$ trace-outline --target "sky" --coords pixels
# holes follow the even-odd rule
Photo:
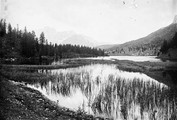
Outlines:
[[[96,42],[103,44],[118,44],[137,39],[145,36],[155,31],[172,23],[174,17],[177,12],[177,0],[9,0],[8,7],[8,17],[7,21],[11,23],[14,27],[18,25],[22,30],[26,26],[28,30],[41,30],[47,27],[51,28],[57,31],[57,32],[70,31],[74,32],[78,34],[82,34],[90,37]],[[52,42],[52,39],[48,40]]]

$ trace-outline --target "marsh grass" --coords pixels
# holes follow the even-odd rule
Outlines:
[[[112,71],[109,75],[104,75],[104,70],[110,65],[105,65],[99,72],[95,73],[96,66],[90,65],[94,67],[85,67],[87,68],[82,67],[63,70],[56,70],[48,71],[46,74],[55,76],[53,81],[51,81],[51,85],[48,83],[42,85],[50,95],[50,90],[57,95],[61,95],[65,97],[75,96],[77,98],[74,93],[78,90],[82,92],[87,99],[86,101],[82,100],[81,104],[80,108],[86,112],[89,112],[95,115],[101,115],[109,117],[113,117],[114,119],[118,119],[122,120],[127,119],[127,120],[132,119],[141,119],[152,120],[152,115],[156,110],[156,119],[159,120],[167,119],[168,120],[174,116],[176,112],[177,108],[177,95],[176,90],[169,87],[165,85],[152,80],[144,80],[137,77],[137,76],[132,79],[127,79],[119,77],[120,73],[116,74]],[[85,107],[81,106],[84,105]]]
[[[62,65],[58,65],[46,66],[45,65],[39,66],[35,65],[5,66],[1,70],[1,74],[6,77],[12,80],[20,82],[24,82],[32,84],[40,83],[41,87],[45,89],[49,92],[49,90],[56,94],[60,94],[66,97],[73,96],[76,90],[79,89],[86,97],[88,101],[84,103],[87,107],[91,109],[92,113],[96,115],[105,115],[110,117],[114,116],[115,119],[144,119],[151,120],[152,115],[154,111],[157,111],[156,116],[157,120],[165,119],[169,119],[176,115],[177,105],[177,99],[176,90],[169,87],[161,86],[162,85],[153,81],[146,81],[136,78],[132,80],[127,80],[123,78],[117,77],[116,75],[112,74],[103,78],[101,72],[97,74],[94,78],[92,70],[87,69],[79,70],[83,68],[77,68],[72,71],[68,71],[66,68],[64,71],[57,72],[53,72],[52,73],[53,69],[60,68],[76,67],[88,64],[94,64],[100,62],[100,61],[79,60],[75,61],[70,61],[66,62]],[[176,66],[174,64],[160,63],[141,62],[121,61],[116,61],[112,62],[108,61],[101,61],[101,64],[115,64],[119,69],[128,71],[133,72],[151,73],[152,72],[154,76],[157,72],[159,73],[167,69],[176,69]],[[51,86],[48,85],[50,80],[51,82]],[[42,71],[46,68],[47,70]],[[48,69],[52,69],[51,71]],[[86,109],[83,110],[87,111]]]

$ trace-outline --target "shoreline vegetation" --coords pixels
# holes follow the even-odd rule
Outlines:
[[[0,74],[1,81],[0,82],[0,86],[1,84],[0,90],[1,94],[0,95],[0,108],[2,108],[0,111],[0,118],[3,119],[33,119],[33,120],[37,119],[45,120],[43,119],[51,120],[55,119],[70,120],[70,119],[75,120],[113,120],[110,118],[105,118],[86,114],[85,112],[81,110],[73,111],[67,108],[58,106],[56,103],[51,101],[39,92],[36,90],[26,87],[26,83],[37,82],[47,82],[45,81],[54,79],[54,76],[47,75],[40,73],[39,73],[35,70],[42,69],[61,69],[65,68],[78,67],[84,64],[66,64],[64,65],[59,65],[55,67],[54,65],[1,65]],[[20,82],[25,84],[19,84],[14,82]]]
[[[112,119],[110,118],[103,118],[85,114],[81,111],[72,111],[66,108],[61,107],[57,107],[55,103],[48,100],[47,98],[37,91],[20,84],[16,84],[11,81],[28,83],[33,82],[40,82],[54,79],[53,76],[48,75],[36,72],[37,70],[57,69],[63,69],[67,68],[76,67],[92,64],[116,64],[118,69],[125,71],[136,72],[143,73],[169,86],[173,89],[177,89],[177,82],[176,78],[177,74],[177,63],[159,62],[136,62],[125,60],[116,60],[112,61],[108,60],[102,60],[80,59],[68,59],[62,62],[64,63],[60,65],[4,65],[6,64],[1,65],[0,75],[1,79],[1,102],[0,107],[2,108],[0,112],[1,117],[4,117],[10,119],[25,119],[28,117],[31,119],[77,119],[86,119],[84,120],[91,119]],[[174,75],[168,75],[173,74]]]

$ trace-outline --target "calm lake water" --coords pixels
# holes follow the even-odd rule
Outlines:
[[[92,59],[107,60],[129,60],[137,62],[142,62],[146,61],[155,62],[162,62],[162,60],[158,58],[156,57],[158,56],[107,56],[103,57],[96,57],[84,58],[87,59]]]
[[[59,106],[63,106],[71,109],[76,111],[79,110],[87,112],[88,114],[92,114],[98,116],[110,117],[116,120],[153,120],[154,116],[158,120],[169,120],[173,115],[177,113],[177,96],[175,92],[165,85],[156,81],[144,74],[139,73],[135,72],[127,72],[117,69],[116,65],[108,65],[95,64],[74,68],[50,70],[45,71],[44,74],[50,74],[55,76],[55,79],[51,81],[39,83],[28,84],[29,87],[39,90],[41,92],[53,101],[55,101]]]
[[[156,57],[158,56],[106,56],[102,57],[94,57],[80,58],[69,58],[74,60],[75,59],[85,59],[100,60],[113,60],[111,61],[118,60],[128,60],[138,62],[143,62],[147,61],[152,62],[164,62],[160,59]],[[64,61],[68,59],[63,59],[59,60],[56,61],[55,59],[54,61],[50,63],[52,65],[56,65],[63,64],[63,60]],[[170,62],[172,61],[167,61]]]

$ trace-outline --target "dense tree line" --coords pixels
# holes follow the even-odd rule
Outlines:
[[[36,36],[34,31],[30,32],[27,31],[27,27],[23,30],[19,30],[19,28],[12,28],[11,24],[7,24],[4,20],[1,20],[0,23],[0,55],[1,59],[14,58],[18,59],[21,58],[21,59],[28,58],[37,58],[41,59],[47,57],[59,58],[74,57],[83,57],[100,56],[104,56],[105,54],[103,50],[99,49],[92,48],[83,46],[75,45],[68,45],[70,44],[64,45],[60,45],[51,43],[48,43],[48,41],[45,37],[44,33],[43,32],[41,33],[39,38],[37,37]]]
[[[168,40],[164,40],[164,41],[161,47],[160,52],[164,53],[168,53],[167,52],[170,48],[174,49],[172,48],[177,48],[177,31],[172,39],[167,41]]]

